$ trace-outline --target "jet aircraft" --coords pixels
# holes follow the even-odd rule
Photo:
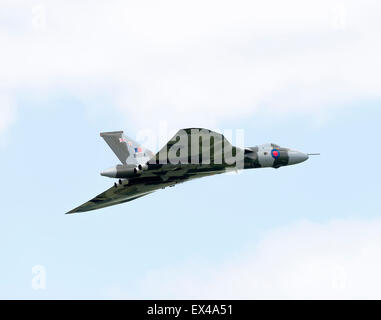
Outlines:
[[[243,169],[264,168],[278,168],[301,163],[307,160],[311,154],[307,154],[271,143],[261,145],[253,147],[242,148],[234,146],[221,134],[207,129],[199,128],[180,129],[174,136],[159,152],[155,154],[132,139],[124,135],[123,131],[105,132],[100,134],[115,154],[121,163],[100,173],[103,176],[117,179],[113,186],[89,201],[68,212],[69,214],[94,210],[131,201],[149,194],[155,191],[194,179]]]

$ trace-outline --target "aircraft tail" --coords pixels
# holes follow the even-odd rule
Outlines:
[[[135,141],[128,137],[124,135],[123,131],[117,131],[113,132],[104,132],[99,134],[106,142],[121,162],[123,165],[130,164],[141,164],[146,162],[154,156],[152,152],[146,148],[140,145]]]

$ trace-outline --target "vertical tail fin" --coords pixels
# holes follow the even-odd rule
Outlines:
[[[123,131],[117,131],[113,132],[104,132],[99,134],[106,142],[121,162],[123,165],[130,164],[141,164],[146,162],[154,156],[154,155],[151,151],[140,145],[135,141],[128,137],[124,135]]]

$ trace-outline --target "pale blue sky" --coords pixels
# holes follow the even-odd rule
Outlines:
[[[273,0],[268,4],[241,0],[234,8],[229,2],[209,1],[190,5],[180,1],[149,2],[139,5],[131,1],[101,2],[91,6],[85,1],[66,3],[6,1],[1,5],[0,36],[0,158],[1,175],[0,230],[0,298],[338,298],[380,298],[381,239],[379,147],[381,47],[374,41],[379,35],[378,3],[323,1],[315,4],[294,0],[284,8],[284,1]],[[157,133],[161,122],[172,128],[203,126],[213,129],[244,129],[246,146],[271,142],[305,152],[321,152],[320,156],[299,165],[278,169],[249,170],[237,175],[221,175],[197,180],[158,192],[129,203],[83,214],[64,215],[70,210],[110,187],[114,180],[99,176],[99,171],[117,164],[117,158],[99,136],[100,131],[122,130],[133,139],[140,130],[150,129]],[[32,268],[37,265],[46,267],[46,290],[34,290]]]

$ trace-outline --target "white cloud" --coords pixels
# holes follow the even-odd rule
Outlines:
[[[139,126],[151,125],[162,119],[182,125],[199,125],[216,126],[219,121],[250,116],[257,111],[319,113],[331,106],[359,98],[378,98],[381,93],[380,81],[381,67],[379,60],[381,45],[376,41],[381,24],[376,13],[381,7],[377,1],[321,1],[314,3],[297,0],[285,2],[280,0],[264,1],[195,1],[170,1],[99,1],[95,4],[84,1],[69,2],[39,1],[6,1],[4,5],[6,18],[0,26],[0,87],[8,89],[29,88],[48,91],[53,88],[63,88],[84,99],[93,93],[107,92],[115,98],[114,105]]]
[[[371,221],[352,220],[335,221],[324,224],[305,222],[296,224],[271,231],[254,247],[248,248],[241,254],[232,256],[222,263],[213,264],[207,261],[195,261],[181,265],[177,265],[152,272],[137,285],[142,298],[199,299],[336,299],[364,298],[381,299],[381,278],[378,273],[381,268],[381,219]],[[131,297],[119,289],[108,293],[115,297]]]

